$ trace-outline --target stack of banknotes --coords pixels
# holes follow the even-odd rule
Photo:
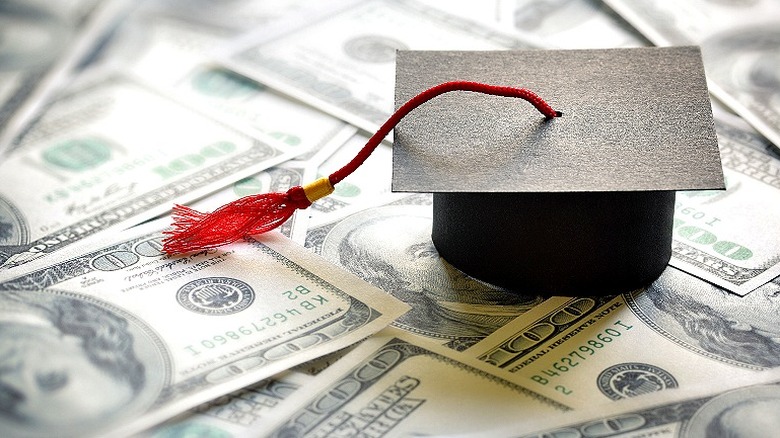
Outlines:
[[[7,437],[303,437],[350,436],[663,437],[774,436],[780,426],[780,146],[780,3],[775,0],[490,0],[477,2],[434,0],[147,0],[9,0],[0,2],[0,436]],[[393,109],[395,50],[487,50],[632,47],[698,44],[704,56],[727,190],[681,192],[677,194],[672,261],[660,278],[647,288],[615,296],[584,290],[574,298],[505,290],[468,277],[439,257],[431,241],[431,195],[391,193],[391,141],[384,144],[330,196],[297,213],[277,230],[219,248],[177,256],[164,255],[161,243],[174,203],[208,211],[245,195],[285,190],[329,174],[350,160]]]

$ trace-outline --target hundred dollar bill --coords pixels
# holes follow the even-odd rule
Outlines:
[[[304,385],[308,377],[302,373],[287,372],[262,381],[225,396],[219,397],[138,435],[139,438],[202,437],[228,438],[245,434],[264,422],[272,421],[276,409],[280,403]]]
[[[350,139],[356,132],[356,128],[309,106],[292,100],[278,92],[229,70],[214,66],[200,65],[170,87],[171,93],[184,102],[200,107],[211,116],[251,134],[258,133],[259,137],[267,136],[278,140],[292,149],[306,152],[296,155],[295,160],[307,161],[311,159],[321,150],[330,148],[331,143],[340,146]]]
[[[440,50],[446,49],[485,50],[528,48],[531,44],[494,28],[458,17],[413,1],[370,0],[356,3],[350,7],[307,25],[300,30],[264,43],[243,42],[230,50],[225,61],[231,68],[338,117],[369,132],[374,132],[387,119],[393,108],[393,92],[395,51],[399,49]]]
[[[609,406],[579,410],[556,417],[540,418],[520,418],[508,421],[480,434],[470,434],[471,438],[481,436],[527,438],[557,437],[674,438],[767,437],[777,436],[780,418],[777,414],[780,403],[780,373],[775,370],[745,379],[722,378],[700,387],[673,396],[660,394],[637,400],[626,400]],[[468,434],[457,434],[450,438],[468,438]]]
[[[141,438],[204,437],[225,438],[251,434],[265,423],[279,421],[278,405],[293,393],[306,385],[317,375],[360,344],[355,344],[349,347],[304,363],[282,373],[227,395],[219,397],[137,435]]]
[[[780,216],[780,159],[756,148],[766,146],[766,141],[754,132],[743,130],[731,124],[717,121],[716,126],[727,191],[705,191],[677,192],[673,239],[673,256],[670,264],[741,295],[749,293],[759,286],[780,275],[780,235],[772,231],[778,227],[774,223]]]
[[[780,317],[780,282],[771,282],[742,297],[669,266],[659,279],[645,289],[617,296],[587,297],[557,297],[534,308],[467,351],[508,374],[516,376],[515,381],[531,383],[534,390],[577,409],[591,405],[662,391],[673,397],[675,392],[724,378],[748,378],[759,371],[780,367],[780,332],[776,323]]]
[[[700,0],[646,2],[639,0],[604,0],[614,9],[657,45],[678,45],[695,44],[701,46],[711,92],[749,122],[760,132],[776,145],[780,145],[780,80],[778,75],[780,59],[780,3],[773,0],[764,0],[733,2],[716,2]]]
[[[85,60],[128,9],[130,2],[123,0],[98,1],[94,0],[66,0],[54,3],[41,0],[14,0],[0,2],[0,157],[13,151],[11,142],[14,137],[37,112],[54,91],[58,89],[80,62]]]
[[[193,22],[188,22],[158,11],[154,13],[148,10],[150,5],[154,5],[159,2],[145,2],[138,8],[117,28],[114,36],[99,54],[99,61],[106,64],[117,65],[126,71],[160,87],[168,86],[182,79],[186,74],[204,61],[208,53],[236,35],[231,29],[216,28]]]
[[[456,350],[464,350],[545,300],[541,296],[502,289],[475,279],[454,268],[439,256],[431,240],[432,212],[432,197],[428,195],[410,195],[385,204],[357,210],[345,209],[327,217],[328,222],[321,224],[310,223],[306,241],[306,246],[411,306],[411,310],[393,322],[393,326],[414,334],[434,339]]]
[[[154,222],[135,228],[85,254],[60,257],[60,261],[49,265],[38,261],[35,271],[0,282],[0,355],[3,402],[0,429],[3,436],[121,436],[141,430],[205,402],[277,374],[299,364],[351,345],[384,327],[409,307],[275,233],[202,253],[178,257],[161,255],[161,223]]]
[[[144,81],[176,95],[178,99],[200,108],[230,125],[251,133],[256,132],[276,138],[292,147],[308,150],[307,154],[312,154],[332,141],[343,144],[357,129],[333,117],[280,94],[229,70],[209,65],[210,53],[253,24],[264,28],[290,14],[303,14],[301,0],[289,0],[272,6],[262,3],[236,0],[228,6],[221,4],[219,8],[209,2],[189,2],[171,1],[148,3],[141,7],[119,28],[118,35],[102,56],[102,62],[112,65],[119,65],[121,70],[130,72]],[[227,26],[228,16],[232,24]]]
[[[285,418],[277,425],[252,431],[248,436],[288,437],[361,436],[386,436],[444,435],[456,432],[477,432],[514,419],[519,415],[531,418],[554,415],[570,410],[567,406],[550,400],[528,388],[493,375],[485,364],[419,337],[393,329],[387,329],[365,341],[349,354],[320,374],[316,379],[293,394],[279,406],[279,417]]]
[[[634,47],[651,45],[648,41],[613,11],[599,0],[506,0],[500,2],[499,22],[504,26],[520,32],[534,34],[548,46],[575,49],[587,48]]]
[[[290,16],[310,16],[323,7],[306,0],[281,0],[270,3],[247,0],[233,0],[229,2],[215,2],[211,0],[159,0],[152,2],[141,2],[116,29],[112,37],[97,55],[101,62],[116,63],[135,74],[159,86],[168,85],[178,80],[210,56],[211,52],[248,31],[260,29],[267,39],[279,32],[287,32],[291,25],[285,23]]]
[[[272,138],[263,141],[217,122],[130,79],[112,76],[75,85],[48,108],[43,117],[18,140],[25,150],[6,159],[0,165],[0,263],[6,268],[23,265],[31,260],[91,237],[107,229],[131,226],[169,211],[174,202],[187,202],[212,192],[226,185],[295,156],[295,149]]]

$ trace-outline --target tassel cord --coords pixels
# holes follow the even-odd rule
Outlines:
[[[411,111],[428,101],[442,94],[453,91],[469,91],[505,97],[514,97],[523,99],[529,102],[548,119],[559,117],[563,114],[553,109],[547,102],[531,91],[524,88],[519,88],[503,86],[499,86],[467,81],[452,81],[443,83],[425,90],[403,104],[370,138],[366,144],[352,160],[340,169],[332,173],[329,177],[331,185],[337,184],[356,170],[372,153],[381,142],[398,123]]]

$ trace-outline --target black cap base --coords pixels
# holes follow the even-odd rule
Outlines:
[[[451,264],[472,277],[519,292],[562,295],[589,296],[621,293],[645,286],[660,276],[670,259],[675,191],[635,191],[628,192],[492,193],[434,193],[432,239],[440,255]]]

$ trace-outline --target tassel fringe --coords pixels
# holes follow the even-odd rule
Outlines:
[[[184,253],[219,247],[239,240],[248,235],[260,234],[274,229],[289,219],[297,208],[304,208],[310,204],[299,185],[284,193],[273,193],[250,195],[227,204],[210,213],[202,213],[182,205],[175,205],[172,211],[174,229],[164,232],[167,236],[163,241],[163,251],[168,254]]]

